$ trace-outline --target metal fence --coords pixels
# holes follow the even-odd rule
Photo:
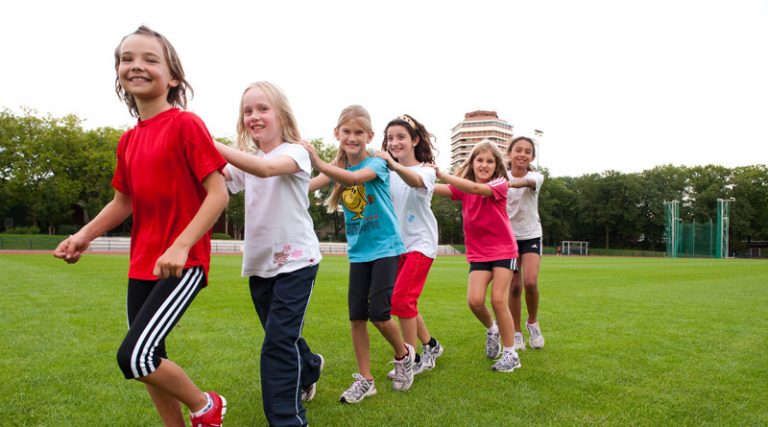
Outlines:
[[[47,238],[40,238],[0,237],[0,250],[42,251],[53,250],[61,240],[61,236]],[[130,237],[98,237],[91,242],[88,252],[99,253],[128,253],[130,249]],[[243,240],[211,240],[211,253],[228,254],[237,254],[243,252]],[[321,242],[320,249],[322,254],[331,255],[347,255],[347,243]],[[439,245],[438,250],[438,255],[461,255],[461,252],[449,245]]]

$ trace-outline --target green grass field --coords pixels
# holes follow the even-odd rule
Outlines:
[[[433,334],[447,348],[436,369],[419,376],[407,393],[394,393],[386,376],[392,355],[383,339],[371,328],[373,363],[379,394],[356,405],[341,405],[337,399],[356,371],[347,318],[346,297],[347,259],[327,256],[322,264],[305,325],[305,335],[312,349],[325,355],[326,363],[316,399],[307,405],[310,422],[317,426],[629,425],[768,425],[768,262],[743,260],[571,257],[544,257],[540,280],[541,298],[540,321],[547,341],[544,350],[521,352],[522,368],[510,374],[493,373],[484,354],[484,330],[465,305],[467,265],[462,256],[437,259],[419,305]],[[0,255],[0,393],[0,425],[61,426],[144,426],[161,424],[141,384],[123,379],[115,361],[115,353],[126,330],[124,308],[127,255],[87,255],[77,265],[68,265],[48,255]],[[259,349],[263,335],[250,301],[245,279],[239,277],[240,257],[215,255],[212,262],[211,287],[203,291],[168,340],[169,353],[202,388],[220,391],[230,401],[226,426],[265,425],[259,382]]]

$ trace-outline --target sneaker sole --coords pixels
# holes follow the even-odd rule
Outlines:
[[[508,370],[499,370],[492,366],[492,370],[496,372],[503,373],[510,373],[517,369],[521,368],[521,363],[518,363],[517,365]]]
[[[348,401],[342,396],[340,399],[341,404],[342,403],[349,404],[355,404],[360,402],[365,399],[365,397],[373,396],[377,394],[377,390],[373,390],[372,392],[368,392],[362,395],[361,399]]]

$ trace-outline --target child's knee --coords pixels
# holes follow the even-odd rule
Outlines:
[[[125,378],[130,379],[137,378],[134,367],[135,365],[132,360],[133,359],[132,354],[133,353],[132,349],[121,346],[116,355],[118,365],[125,377]]]
[[[491,304],[495,312],[498,312],[502,310],[508,309],[508,299],[506,295],[492,295],[491,300]]]
[[[524,285],[526,293],[530,292],[534,292],[538,290],[537,278],[530,278],[525,281],[525,285]]]
[[[468,305],[472,311],[474,311],[481,310],[485,305],[485,301],[484,299],[476,298],[469,297],[467,300]]]

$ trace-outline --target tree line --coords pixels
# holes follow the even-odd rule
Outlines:
[[[573,177],[552,177],[546,168],[540,170],[546,178],[538,200],[545,244],[552,246],[563,240],[589,241],[592,247],[664,251],[664,201],[680,200],[680,216],[683,221],[707,222],[716,218],[717,198],[732,198],[730,222],[731,247],[738,251],[748,241],[768,240],[768,168],[763,164],[730,168],[714,165],[688,167],[668,164],[638,173],[608,171]],[[51,234],[69,234],[91,219],[112,197],[111,177],[114,170],[117,143],[124,130],[107,127],[85,130],[81,119],[72,114],[62,117],[42,116],[28,109],[19,114],[6,110],[0,112],[0,216],[3,220],[0,229],[7,232],[25,228]],[[460,205],[443,198],[434,198],[433,210],[438,220],[441,243],[463,243]],[[337,211],[328,213],[322,203],[330,189],[325,189],[311,196],[310,212],[323,240],[343,240],[343,215]],[[241,194],[232,197],[224,219],[226,231],[236,237],[243,235],[243,199]],[[313,142],[324,160],[334,159],[336,148],[316,138]],[[130,230],[130,220],[118,232]],[[227,139],[216,138],[220,141],[230,143]]]

